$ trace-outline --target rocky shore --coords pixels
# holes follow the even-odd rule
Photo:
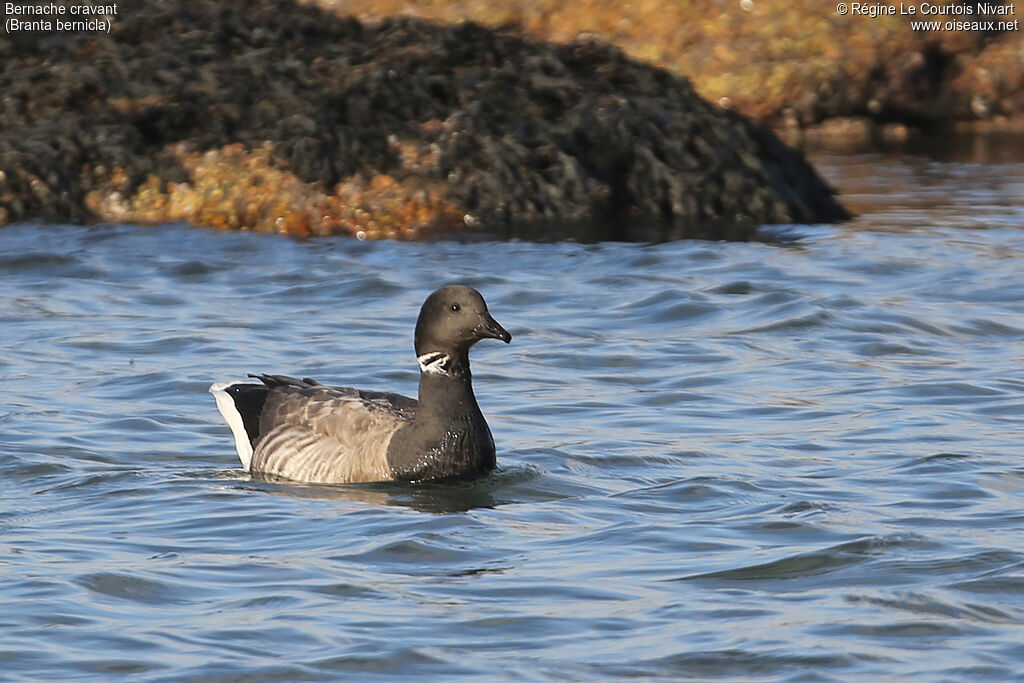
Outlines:
[[[547,40],[566,41],[587,30],[619,46],[628,54],[690,78],[701,97],[736,110],[778,130],[836,139],[861,138],[865,130],[883,134],[889,139],[934,129],[1024,131],[1024,4],[1007,1],[950,0],[846,3],[793,0],[782,5],[762,0],[678,0],[674,2],[599,0],[565,3],[558,0],[529,0],[521,2],[422,0],[313,0],[320,6],[369,19],[401,12],[442,21],[474,20],[491,26],[514,21],[530,34]]]
[[[119,5],[109,33],[14,32],[0,37],[0,224],[18,221],[186,221],[198,225],[295,233],[407,238],[469,230],[556,237],[584,226],[591,239],[632,239],[625,226],[637,227],[646,238],[691,236],[742,237],[757,225],[841,220],[847,213],[800,153],[786,146],[768,129],[725,107],[702,100],[687,79],[632,57],[600,38],[586,35],[564,43],[549,42],[514,28],[489,28],[472,22],[444,23],[409,17],[367,22],[284,0],[170,0]]]

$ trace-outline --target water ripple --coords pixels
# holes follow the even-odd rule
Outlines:
[[[803,226],[798,246],[675,242],[670,244],[371,243],[194,230],[179,226],[11,226],[0,231],[2,404],[0,408],[0,558],[4,676],[27,681],[132,675],[149,680],[320,680],[430,677],[440,679],[848,679],[1010,680],[1019,668],[1024,610],[1024,469],[1019,465],[1024,327],[1024,247],[1013,167],[934,167],[856,156],[840,162],[858,202],[861,217],[848,227]],[[494,315],[516,335],[512,346],[482,343],[474,351],[474,384],[499,446],[499,471],[476,481],[424,485],[305,486],[243,473],[206,388],[211,381],[267,370],[416,393],[411,333],[423,293],[450,279],[482,287]],[[990,186],[981,196],[961,188],[979,173]],[[924,185],[931,199],[889,196]],[[957,227],[978,219],[997,221],[984,231]]]

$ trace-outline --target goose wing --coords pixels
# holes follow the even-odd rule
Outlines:
[[[392,435],[414,417],[416,400],[396,394],[362,391],[353,388],[326,386],[307,379],[299,380],[282,376],[258,375],[259,379],[269,388],[259,419],[259,436],[255,445],[250,470],[300,481],[323,483],[369,482],[394,479],[387,460],[387,451]]]

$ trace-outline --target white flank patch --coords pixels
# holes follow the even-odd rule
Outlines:
[[[209,388],[209,392],[214,395],[218,409],[226,421],[234,436],[235,446],[242,465],[248,471],[253,454],[253,450],[243,423],[242,417],[237,409],[231,396],[227,393],[226,389],[240,382],[214,383]]]
[[[451,361],[450,356],[441,352],[432,352],[416,357],[422,371],[435,374],[448,375]]]

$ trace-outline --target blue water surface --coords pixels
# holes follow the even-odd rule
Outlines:
[[[854,679],[1011,680],[1024,670],[1024,212],[1024,163],[853,155],[816,159],[860,217],[842,226],[799,226],[780,231],[797,242],[622,244],[483,242],[380,243],[213,231],[182,226],[10,226],[0,237],[0,679],[206,681],[452,680],[850,680]],[[420,303],[431,290],[453,280],[479,288],[514,343],[481,342],[473,352],[475,388],[498,444],[499,471],[478,481],[427,485],[306,486],[252,479],[240,466],[207,385],[262,370],[416,395],[412,330]]]

